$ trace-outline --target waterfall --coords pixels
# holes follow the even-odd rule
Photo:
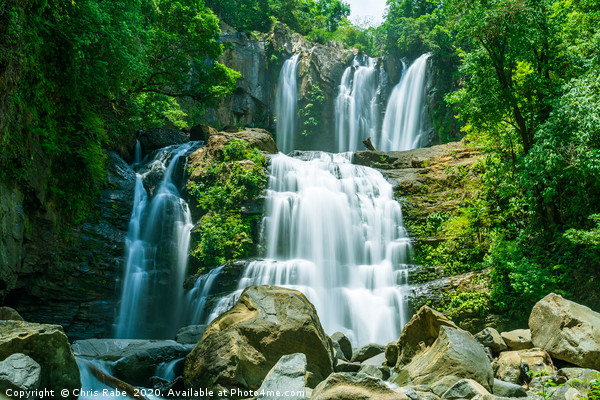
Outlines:
[[[277,125],[276,132],[278,149],[284,153],[288,153],[294,149],[294,137],[297,130],[297,99],[298,95],[297,80],[297,68],[301,54],[297,54],[284,62],[279,77],[276,98],[275,112],[277,121]]]
[[[352,64],[344,71],[339,89],[339,93],[335,101],[335,117],[336,145],[339,152],[352,151],[362,148],[362,141],[370,136],[375,137],[378,132],[379,118],[378,93],[379,85],[379,74],[374,65],[374,60],[364,56],[356,56]]]
[[[402,223],[401,206],[394,200],[392,187],[377,170],[351,164],[349,160],[350,154],[332,154],[320,152],[304,152],[297,159],[281,154],[272,157],[262,240],[267,250],[266,259],[249,262],[235,293],[220,300],[214,308],[207,322],[228,309],[234,302],[244,288],[253,285],[271,284],[297,289],[303,292],[315,306],[325,330],[330,334],[342,330],[357,346],[372,342],[385,343],[397,339],[408,316],[404,292],[407,281],[407,262],[410,250],[410,243]],[[200,285],[205,287],[208,277]]]
[[[427,61],[430,55],[425,54],[420,57],[404,72],[400,81],[393,90],[387,106],[382,128],[381,137],[376,144],[381,151],[400,151],[422,147],[423,116],[425,97],[425,84]]]
[[[172,338],[181,325],[180,314],[183,298],[183,283],[186,271],[190,233],[192,226],[190,211],[187,204],[181,197],[174,181],[179,160],[192,149],[198,145],[195,141],[180,145],[175,145],[159,150],[148,164],[140,165],[136,177],[134,203],[126,240],[126,266],[119,313],[116,323],[116,338]],[[158,184],[149,194],[144,183],[151,187],[153,183]]]

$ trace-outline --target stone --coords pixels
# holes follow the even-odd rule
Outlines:
[[[77,356],[98,359],[106,361],[116,361],[122,358],[131,356],[138,353],[155,349],[161,349],[161,351],[172,353],[173,357],[167,357],[174,359],[183,357],[193,349],[193,346],[183,345],[172,340],[123,339],[87,339],[75,341],[72,346],[73,351]]]
[[[600,377],[600,372],[596,370],[591,369],[579,368],[562,368],[557,371],[557,375],[563,376],[568,380],[574,379],[589,380]]]
[[[386,347],[385,354],[387,365],[392,367],[396,365],[400,349],[397,341],[395,341],[388,343]]]
[[[333,373],[317,386],[312,393],[311,400],[354,400],[358,399],[363,400],[410,400],[405,394],[396,392],[389,388],[382,380],[362,374],[337,373]]]
[[[350,341],[344,334],[340,332],[335,332],[331,337],[334,347],[338,346],[344,357],[348,362],[352,357],[352,346]]]
[[[384,366],[386,363],[386,358],[384,353],[380,353],[362,362],[361,365],[374,365],[380,367]]]
[[[536,371],[545,371],[552,374],[551,360],[548,354],[544,350],[534,348],[525,350],[513,351],[509,351],[501,353],[498,360],[498,369],[495,376],[499,379],[508,382],[518,384],[523,384],[529,380],[527,373],[529,370]]]
[[[429,347],[435,342],[442,326],[452,327],[453,328],[459,328],[442,314],[432,309],[427,306],[423,306],[410,320],[404,327],[400,335],[398,343],[400,352],[397,358],[396,368],[409,363],[418,352],[422,351],[424,347]]]
[[[507,345],[497,330],[491,327],[487,327],[475,335],[475,339],[479,342],[485,347],[490,348],[493,354],[497,354],[507,349]]]
[[[155,150],[166,147],[171,145],[182,144],[189,142],[190,138],[188,134],[177,129],[161,127],[157,128],[152,128],[138,132],[138,137],[144,153],[148,154]]]
[[[362,366],[362,364],[354,362],[349,362],[342,360],[338,360],[334,368],[335,372],[350,372],[348,373],[358,372]]]
[[[517,350],[530,349],[534,347],[531,338],[531,331],[528,329],[518,329],[512,331],[506,332],[502,332],[501,336],[509,350]]]
[[[354,351],[352,355],[351,362],[362,362],[375,356],[381,354],[385,352],[385,347],[374,343],[370,343],[359,348]]]
[[[10,307],[0,307],[0,320],[7,320],[22,321],[24,320],[20,314],[17,311]]]
[[[431,391],[439,397],[443,396],[447,391],[459,381],[462,379],[458,377],[453,375],[447,375],[431,383]]]
[[[186,388],[257,390],[269,372],[282,356],[295,353],[302,353],[306,355],[307,363],[307,386],[314,387],[331,373],[333,368],[333,352],[331,340],[324,332],[314,307],[303,294],[295,290],[273,286],[252,286],[244,290],[236,304],[228,311],[218,317],[209,325],[202,338],[185,360],[184,373]]]
[[[176,332],[175,341],[182,344],[191,344],[195,345],[199,342],[207,327],[207,325],[192,325],[183,327]]]
[[[306,356],[300,352],[295,354],[282,356],[282,357],[267,375],[260,388],[257,400],[261,399],[270,400],[277,400],[283,397],[292,400],[304,400],[304,389],[306,386],[307,364]],[[282,393],[289,392],[294,393],[287,396],[281,395],[277,395],[277,392]]]
[[[203,124],[198,124],[187,129],[189,132],[189,136],[191,141],[202,141],[206,143],[211,135],[218,133],[214,128]]]
[[[512,383],[503,381],[498,379],[494,380],[493,394],[500,397],[527,397],[527,394],[523,387],[517,384]]]
[[[36,361],[22,353],[15,353],[6,358],[4,361],[0,362],[0,391],[6,391],[7,389],[18,390],[34,390],[39,388],[41,377],[41,367]],[[30,396],[29,399],[35,398],[34,396]]]
[[[529,320],[529,326],[531,330],[532,341],[535,346],[544,349],[553,357],[584,368],[600,370],[600,313],[594,311],[587,307],[565,299],[559,295],[551,293],[538,302],[533,308]]]
[[[67,397],[74,400],[73,390],[81,387],[79,370],[67,338],[61,326],[40,324],[18,321],[0,321],[0,359],[5,359],[16,353],[21,353],[26,355],[37,362],[41,368],[39,387],[55,391],[57,393],[64,389],[68,389],[71,394]]]
[[[489,391],[477,382],[471,379],[462,379],[457,382],[451,387],[443,394],[442,399],[447,400],[471,399],[477,396],[488,396],[490,395]]]
[[[371,364],[362,364],[360,370],[357,372],[370,376],[374,377],[379,379],[386,380],[390,377],[390,372],[388,367],[379,366]]]
[[[473,379],[489,391],[493,388],[493,373],[492,368],[482,345],[474,339],[471,333],[447,326],[440,326],[438,339],[425,350],[414,356],[410,363],[396,369],[397,375],[391,379],[395,384],[402,385],[409,383],[416,384],[429,384],[445,376],[452,375],[465,379]]]

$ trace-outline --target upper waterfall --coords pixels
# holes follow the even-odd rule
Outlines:
[[[427,63],[430,54],[423,54],[403,74],[401,80],[394,88],[387,105],[380,138],[376,144],[381,151],[399,151],[415,149],[422,146],[423,123],[423,115],[425,107],[425,83]]]
[[[275,113],[277,119],[276,142],[279,150],[285,153],[291,152],[294,148],[294,139],[297,129],[297,100],[298,96],[297,79],[297,68],[301,54],[297,54],[284,62],[279,76],[277,92],[276,98]]]

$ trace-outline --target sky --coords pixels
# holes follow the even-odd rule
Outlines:
[[[377,24],[381,24],[383,15],[386,4],[386,0],[345,0],[345,2],[349,3],[351,8],[351,12],[350,19],[353,22],[358,22],[366,17],[372,17]]]

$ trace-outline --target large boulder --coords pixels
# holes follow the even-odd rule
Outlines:
[[[331,337],[333,344],[334,348],[341,354],[345,360],[349,361],[352,357],[352,346],[350,341],[344,334],[340,332],[335,332]]]
[[[360,363],[377,355],[385,352],[385,346],[373,343],[368,344],[363,346],[355,350],[352,355],[351,362],[360,362]]]
[[[364,374],[334,373],[316,387],[312,393],[311,400],[410,400],[405,394],[398,393],[392,390],[381,380]]]
[[[423,306],[410,320],[404,327],[398,341],[398,345],[400,352],[397,358],[396,368],[398,368],[403,365],[408,364],[417,353],[422,350],[422,344],[427,347],[432,345],[437,339],[442,326],[452,327],[458,329],[456,325],[445,316],[427,306]]]
[[[228,311],[217,318],[209,325],[202,338],[185,361],[184,374],[186,387],[218,390],[225,389],[258,389],[268,373],[283,355],[296,353],[306,354],[307,364],[307,385],[313,388],[333,371],[333,352],[331,340],[324,332],[314,307],[303,294],[295,290],[271,286],[253,286],[244,290],[236,304]]]
[[[475,381],[471,379],[462,379],[457,382],[451,387],[443,394],[442,399],[447,400],[471,399],[480,395],[479,399],[490,395],[489,391],[485,389],[482,385]]]
[[[488,391],[492,390],[494,376],[491,365],[482,345],[476,341],[470,333],[454,328],[442,325],[439,329],[439,336],[431,346],[414,356],[410,363],[396,368],[397,374],[392,380],[397,384],[402,385],[410,383],[415,384],[430,384],[443,377],[451,375],[465,379],[472,379],[482,385]]]
[[[475,339],[480,342],[483,346],[488,347],[496,354],[506,350],[507,346],[505,342],[501,336],[495,328],[487,327],[475,335]]]
[[[549,355],[543,350],[534,348],[525,350],[513,351],[509,351],[501,353],[498,360],[498,369],[496,373],[496,377],[501,380],[517,384],[523,384],[529,380],[528,371],[540,372],[544,371],[544,373],[551,374],[553,369],[550,366],[552,362]]]
[[[8,357],[0,363],[0,391],[4,392],[9,389],[14,390],[18,390],[31,391],[39,388],[41,376],[41,367],[36,361],[24,354],[17,353]]]
[[[266,377],[258,392],[257,400],[276,400],[284,398],[291,400],[305,400],[304,392],[306,385],[307,362],[305,354],[300,353],[283,356],[271,370]]]
[[[511,398],[520,397],[528,397],[526,392],[521,385],[516,384],[503,381],[504,380],[494,379],[494,386],[493,390],[495,395],[499,397],[507,397]]]
[[[534,345],[547,351],[552,357],[563,360],[581,367],[600,370],[600,313],[594,311],[589,308],[563,298],[559,295],[551,293],[538,302],[533,308],[529,320],[529,326],[531,330],[532,340]]]
[[[79,370],[67,338],[61,326],[31,323],[20,321],[0,321],[0,359],[5,359],[16,353],[21,353],[28,356],[40,365],[41,369],[40,383],[39,387],[55,391],[60,394],[60,390],[67,389],[71,393],[69,397],[74,399],[77,397],[72,395],[74,389],[79,389],[81,386]]]
[[[152,128],[138,132],[138,139],[140,142],[145,153],[149,153],[157,149],[172,145],[185,143],[190,141],[189,135],[177,129],[160,127],[161,128]]]

